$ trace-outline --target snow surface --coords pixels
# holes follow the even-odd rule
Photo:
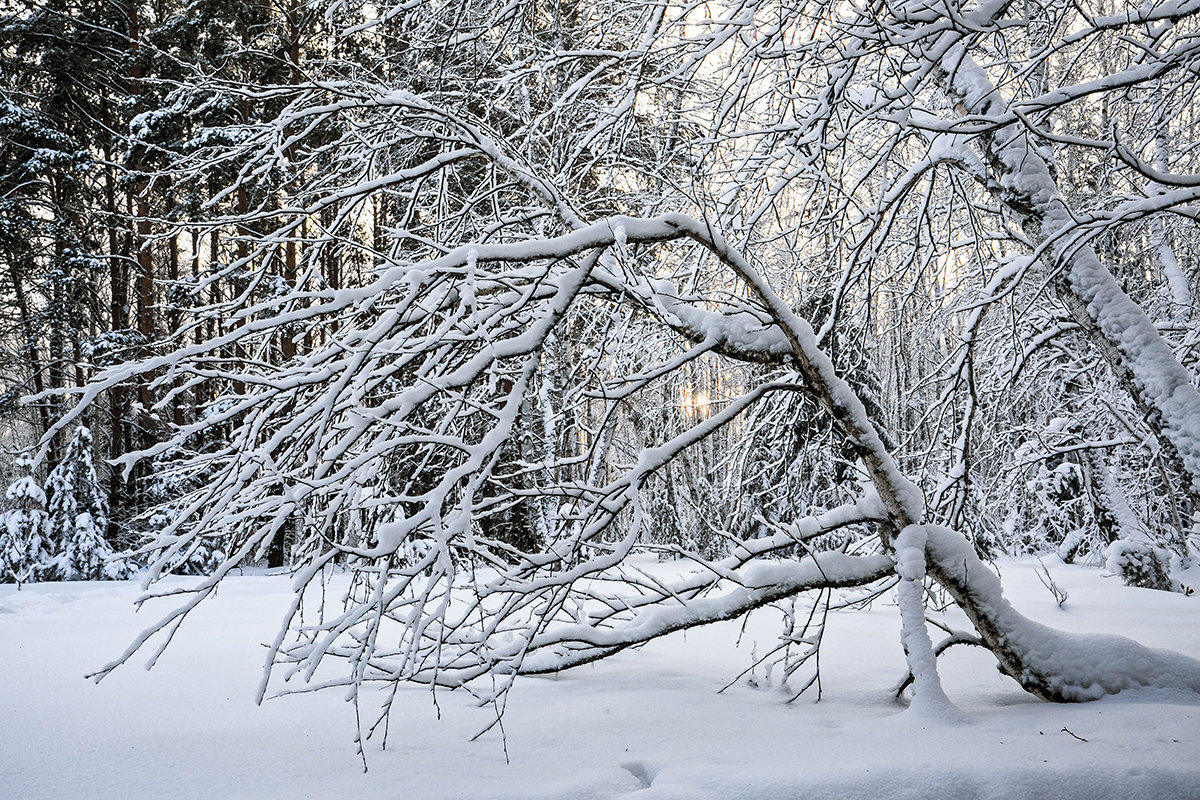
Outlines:
[[[975,647],[954,647],[938,661],[946,692],[969,720],[957,725],[902,711],[890,694],[905,670],[895,603],[831,614],[822,653],[823,700],[814,704],[807,694],[794,703],[759,669],[756,690],[743,680],[717,693],[774,640],[780,614],[771,608],[756,612],[743,632],[736,621],[676,634],[599,663],[551,677],[519,679],[503,715],[505,739],[496,728],[470,742],[495,716],[462,692],[439,692],[440,721],[426,688],[401,688],[396,699],[388,749],[367,743],[368,773],[354,752],[354,710],[338,691],[292,696],[253,705],[264,648],[292,594],[288,576],[247,575],[228,578],[216,596],[197,610],[153,671],[124,667],[96,686],[81,677],[113,657],[146,623],[129,605],[139,591],[133,582],[0,585],[0,798],[329,798],[386,796],[406,798],[643,798],[647,800],[840,798],[1015,798],[1196,800],[1200,794],[1200,696],[1186,692],[1130,692],[1094,703],[1061,706],[1039,702],[996,673],[992,657]],[[1022,613],[1063,630],[1122,634],[1200,657],[1199,597],[1129,588],[1097,569],[1048,563],[1053,577],[1071,596],[1062,610],[1026,561],[1001,563],[1006,595]],[[369,719],[378,693],[368,690],[361,706]],[[646,568],[678,571],[681,566],[645,564]]]

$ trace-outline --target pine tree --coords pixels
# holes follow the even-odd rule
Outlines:
[[[140,520],[144,536],[159,546],[149,560],[156,561],[165,555],[168,562],[161,571],[187,575],[209,575],[228,557],[226,550],[208,539],[202,537],[186,544],[170,531],[186,506],[186,495],[201,485],[204,477],[188,473],[183,463],[183,452],[174,449],[153,462],[145,493],[151,510]]]
[[[16,462],[19,475],[8,488],[5,497],[5,509],[0,516],[0,582],[14,582],[19,585],[36,578],[39,565],[47,558],[46,545],[47,519],[45,494],[32,475],[32,461],[26,456],[20,456]]]
[[[113,549],[104,536],[108,523],[107,505],[92,461],[92,435],[85,425],[76,429],[62,461],[48,476],[46,487],[50,493],[48,528],[49,538],[54,544],[52,579],[77,580],[120,579],[128,576],[130,567],[123,561],[112,561]]]

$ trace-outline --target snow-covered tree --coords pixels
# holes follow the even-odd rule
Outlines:
[[[0,582],[14,582],[19,585],[38,578],[39,570],[50,560],[45,494],[32,475],[32,460],[27,456],[21,456],[14,462],[19,475],[9,486],[5,494],[4,510],[0,515]]]
[[[145,491],[150,507],[141,523],[142,535],[152,541],[157,541],[159,535],[175,522],[185,504],[184,498],[201,483],[203,477],[187,473],[181,464],[184,460],[179,453],[168,453],[153,462],[148,486]],[[227,555],[221,547],[219,538],[200,537],[188,543],[186,547],[177,552],[165,553],[155,552],[150,559],[163,572],[188,575],[209,574],[224,561]]]
[[[75,429],[62,461],[47,477],[46,488],[49,495],[46,534],[53,548],[52,558],[46,575],[52,579],[72,580],[120,579],[128,577],[130,571],[126,562],[113,558],[114,552],[106,537],[108,525],[107,507],[93,463],[93,442],[89,429],[81,425]]]
[[[489,673],[543,672],[587,662],[682,627],[736,616],[760,605],[810,589],[872,583],[894,574],[895,562],[887,552],[816,552],[780,562],[770,555],[848,526],[875,525],[883,548],[904,542],[902,579],[913,586],[932,576],[964,607],[1003,669],[1040,697],[1079,700],[1147,683],[1200,687],[1200,664],[1121,643],[1117,662],[1093,650],[1101,644],[1045,630],[1017,614],[1001,597],[998,584],[966,540],[951,530],[922,523],[925,505],[920,489],[900,472],[857,396],[817,346],[814,331],[769,288],[758,272],[702,222],[674,214],[654,219],[611,218],[546,241],[464,246],[437,259],[386,272],[368,290],[333,296],[320,309],[339,323],[329,345],[289,365],[285,374],[252,376],[259,390],[240,401],[241,422],[228,450],[207,460],[222,476],[194,494],[188,512],[163,540],[185,542],[203,532],[235,526],[234,553],[166,624],[207,596],[235,564],[261,550],[297,510],[305,512],[308,560],[298,583],[303,588],[339,559],[361,568],[365,588],[338,617],[305,628],[294,648],[276,641],[275,658],[313,667],[328,656],[349,659],[351,684],[376,676],[458,685]],[[485,486],[517,418],[546,337],[588,286],[637,302],[695,343],[686,359],[710,350],[778,364],[780,369],[674,437],[645,448],[607,483],[539,485],[537,492],[557,493],[573,506],[542,551],[527,552],[484,535],[478,523],[499,505]],[[825,408],[854,451],[869,487],[848,503],[776,526],[773,535],[733,542],[732,554],[702,572],[665,585],[619,567],[644,534],[636,499],[645,480],[769,395],[783,391],[808,392]],[[605,267],[604,254],[654,253],[662,242],[694,240],[743,280],[754,301],[714,310],[687,302],[669,283],[639,275],[629,255]],[[416,445],[433,471],[418,494],[407,488],[373,501],[407,504],[411,510],[378,528],[369,546],[335,537],[349,487],[373,482],[379,460],[400,444]],[[917,587],[901,605],[914,674],[933,669]],[[399,364],[414,364],[425,378],[364,406],[351,402]],[[453,398],[457,407],[430,428],[411,424],[421,408]],[[361,318],[358,296],[387,299],[385,308]],[[172,362],[186,372],[206,362],[203,349]],[[626,374],[618,385],[630,397],[650,381]],[[918,675],[917,691],[937,697],[936,677]],[[398,559],[405,547],[423,541],[423,559]],[[609,595],[637,586],[634,600]],[[1130,667],[1129,652],[1153,670]]]

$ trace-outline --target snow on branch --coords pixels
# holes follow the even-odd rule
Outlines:
[[[141,376],[160,389],[179,381],[218,380],[231,389],[213,413],[179,429],[172,440],[123,460],[127,466],[219,426],[227,430],[224,445],[192,454],[181,468],[203,479],[158,537],[141,550],[163,554],[148,574],[145,599],[186,595],[186,602],[144,633],[102,676],[160,634],[166,639],[237,564],[262,556],[275,537],[294,530],[299,567],[295,600],[269,653],[267,669],[315,681],[327,659],[346,660],[350,686],[377,678],[457,686],[488,673],[564,668],[682,628],[728,618],[802,591],[868,584],[891,574],[890,556],[817,552],[798,561],[758,562],[805,541],[885,518],[878,496],[797,521],[769,536],[734,540],[730,557],[703,561],[699,577],[664,583],[633,575],[623,566],[646,532],[638,495],[650,477],[775,393],[810,387],[793,371],[760,381],[673,436],[645,445],[606,482],[578,473],[579,460],[548,452],[540,465],[513,459],[512,443],[528,428],[536,385],[553,377],[545,372],[549,344],[567,321],[591,304],[617,298],[649,312],[698,348],[766,364],[787,364],[801,336],[824,380],[839,380],[811,343],[812,333],[708,225],[680,214],[647,219],[616,216],[550,239],[464,245],[436,258],[386,269],[365,287],[313,294],[313,303],[283,315],[246,314],[249,321],[220,337],[106,371],[86,390],[77,414],[110,386]],[[758,301],[715,306],[681,296],[671,283],[642,273],[637,261],[659,244],[684,238],[697,240],[754,285]],[[190,588],[156,583],[173,555],[201,536],[225,538],[229,559]],[[252,353],[283,326],[300,318],[326,331],[327,343],[282,363],[226,359],[233,347]],[[626,404],[693,357],[674,356],[660,365],[609,374],[602,392],[582,384],[569,390]],[[298,623],[305,596],[336,563],[357,575],[341,610],[316,624]],[[529,540],[514,532],[517,508],[540,509],[539,535]],[[611,251],[626,264],[619,270],[602,266]],[[606,584],[624,589],[604,595],[597,587]]]
[[[1125,293],[1090,245],[1079,243],[1074,235],[1079,223],[1063,199],[1045,161],[1023,128],[1009,123],[982,139],[1003,200],[1018,212],[1043,251],[1042,259],[1063,272],[1062,288],[1074,301],[1075,317],[1107,357],[1112,367],[1129,385],[1165,446],[1174,453],[1190,478],[1192,493],[1200,496],[1200,392],[1145,312]],[[948,48],[940,63],[947,91],[957,99],[968,113],[988,118],[1004,115],[1007,105],[986,74],[961,45]],[[1148,198],[1141,213],[1155,212],[1155,198]],[[1194,192],[1184,191],[1185,202],[1194,196]],[[1124,213],[1138,213],[1135,206]]]

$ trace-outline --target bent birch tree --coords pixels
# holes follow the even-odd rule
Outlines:
[[[191,502],[189,527],[154,543],[175,552],[212,532],[237,528],[235,552],[214,574],[190,590],[191,599],[136,642],[122,661],[153,634],[172,628],[237,565],[261,550],[295,514],[304,520],[297,598],[284,631],[289,630],[307,587],[332,563],[349,562],[362,582],[341,612],[299,629],[299,642],[275,641],[270,657],[311,676],[325,658],[344,657],[353,665],[346,681],[409,680],[457,686],[484,675],[561,670],[686,627],[738,616],[761,605],[805,590],[863,585],[884,579],[896,570],[892,552],[897,534],[917,528],[923,570],[951,593],[1008,675],[1045,700],[1083,700],[1143,685],[1200,689],[1200,662],[1123,641],[1070,637],[1024,620],[1003,600],[995,578],[961,534],[926,524],[923,495],[898,469],[858,397],[817,346],[813,329],[770,290],[760,275],[708,227],[680,214],[646,220],[619,216],[540,242],[465,246],[431,262],[391,269],[372,285],[332,297],[316,296],[308,318],[340,321],[328,344],[276,371],[239,371],[238,379],[255,388],[193,429],[238,419],[226,450],[192,462],[213,477]],[[612,393],[626,399],[683,360],[719,348],[726,356],[779,363],[783,371],[751,388],[681,435],[643,451],[619,477],[603,485],[573,480],[532,489],[564,503],[544,549],[528,553],[482,534],[476,523],[523,495],[487,496],[485,484],[512,469],[541,470],[547,464],[504,464],[499,455],[515,428],[548,339],[575,303],[630,297],[694,345],[675,361],[624,378]],[[620,569],[643,533],[636,495],[649,475],[774,392],[810,392],[828,411],[862,463],[872,485],[854,503],[798,520],[773,536],[737,542],[729,558],[703,563],[707,573],[667,585]],[[633,251],[684,238],[697,242],[735,273],[751,297],[737,310],[712,311],[687,302],[668,283],[626,274],[620,263]],[[376,486],[381,463],[403,448],[421,465],[369,503],[403,509],[361,541],[341,533],[351,487]],[[252,353],[257,339],[274,334],[279,318],[247,323],[230,341],[206,342],[138,367],[201,379],[212,355],[236,340]],[[771,560],[770,555],[845,526],[873,522],[881,539],[877,553],[817,552],[797,560]],[[598,588],[613,582],[640,590],[632,600]],[[381,397],[377,388],[398,375],[413,375]],[[927,677],[910,651],[919,685]],[[904,613],[920,614],[920,605],[904,604]],[[924,632],[924,619],[905,625]]]
[[[1178,551],[1188,558],[1200,475],[1200,399],[1190,367],[1098,256],[1093,242],[1131,220],[1170,214],[1193,221],[1197,182],[1176,163],[1151,167],[1126,143],[1059,131],[1046,121],[1095,96],[1149,84],[1180,112],[1150,137],[1179,131],[1177,116],[1194,113],[1195,1],[1149,4],[1115,17],[1049,3],[1034,15],[997,0],[977,4],[742,2],[699,20],[692,6],[579,6],[548,35],[532,3],[529,39],[476,19],[469,29],[444,30],[402,6],[345,30],[404,42],[403,59],[440,59],[439,81],[410,92],[395,74],[331,58],[326,71],[282,86],[247,87],[200,81],[181,105],[224,93],[281,100],[280,113],[182,153],[172,179],[202,183],[237,174],[190,226],[208,233],[236,230],[243,252],[229,264],[213,262],[191,291],[228,283],[232,299],[188,309],[194,321],[154,356],[100,372],[59,427],[121,385],[148,380],[159,411],[220,391],[221,396],[123,464],[168,456],[195,487],[154,542],[149,594],[180,595],[181,605],[145,632],[102,676],[158,637],[166,639],[230,572],[287,536],[296,564],[296,598],[270,648],[260,698],[275,671],[316,686],[406,681],[469,689],[496,701],[517,675],[567,669],[691,626],[729,619],[798,594],[899,585],[902,635],[919,701],[942,701],[921,599],[926,579],[945,589],[1008,676],[1044,700],[1081,701],[1146,685],[1200,691],[1200,662],[1119,638],[1069,635],[1026,620],[1011,607],[967,534],[979,535],[980,429],[989,350],[1005,340],[1003,316],[1018,308],[1054,326],[1017,337],[1012,378],[1049,343],[1082,330],[1153,434],[1164,488],[1174,497]],[[726,467],[748,464],[763,436],[757,420],[784,419],[827,443],[836,501],[795,500],[785,517],[735,510],[708,525],[721,547],[661,541],[647,492],[701,456]],[[1105,215],[1073,213],[1059,186],[1052,144],[1121,153],[1128,170],[1167,190],[1108,198]],[[897,355],[921,297],[941,311],[941,343],[921,343],[935,367],[909,387],[928,406],[892,412],[879,400],[881,375],[899,386],[910,366]],[[229,557],[186,591],[154,585],[181,554],[216,541]],[[693,560],[701,571],[669,582],[629,566],[629,555],[645,545]],[[300,613],[331,568],[352,572],[352,590],[312,621]],[[257,208],[228,208],[237,186],[271,176],[279,190]],[[1110,73],[1093,49],[1114,40],[1153,42]],[[1174,298],[1182,296],[1179,259],[1161,261]],[[676,405],[672,425],[655,427],[646,409]],[[790,630],[799,665],[818,644]],[[483,64],[460,46],[466,40],[495,47]],[[698,374],[715,374],[712,396],[693,391]],[[745,478],[735,489],[764,493],[777,486]],[[1059,349],[1081,363],[1089,357],[1076,341]],[[360,282],[332,264],[362,263]],[[1028,59],[1011,55],[1012,36],[1028,47]],[[1054,285],[1065,311],[1039,290]],[[492,93],[482,106],[464,86]],[[216,317],[219,336],[198,335]]]

